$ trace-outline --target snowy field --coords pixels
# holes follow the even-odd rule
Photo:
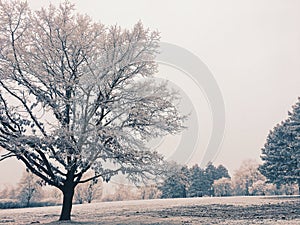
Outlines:
[[[268,224],[272,225],[276,224],[293,225],[300,225],[300,198],[299,197],[250,197],[198,198],[176,199],[143,200],[135,201],[113,202],[107,202],[79,205],[74,205],[72,218],[72,222],[57,222],[61,207],[53,207],[0,210],[0,224],[77,224],[174,224],[237,224],[241,225],[245,224]]]

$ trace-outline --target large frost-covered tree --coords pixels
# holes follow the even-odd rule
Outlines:
[[[113,176],[121,172],[134,180],[147,177],[157,171],[157,166],[162,160],[161,155],[144,147],[149,139],[163,135],[176,133],[182,130],[183,119],[176,107],[178,96],[175,92],[167,89],[167,83],[153,83],[153,76],[157,70],[157,64],[154,60],[157,52],[159,37],[158,32],[151,32],[139,22],[130,30],[114,26],[108,27],[93,21],[86,15],[75,14],[73,5],[67,2],[56,7],[51,5],[46,9],[31,11],[26,2],[0,1],[0,146],[6,151],[1,160],[14,156],[23,162],[30,171],[41,178],[47,183],[60,189],[63,194],[63,204],[60,220],[70,220],[74,189],[77,184],[87,182],[100,177],[107,181]],[[90,169],[94,171],[94,175],[85,179],[81,178]]]
[[[297,103],[292,107],[293,111],[288,113],[289,117],[284,121],[279,124],[271,130],[267,138],[266,143],[263,148],[261,157],[264,162],[259,168],[262,174],[266,176],[269,181],[279,186],[282,184],[289,184],[294,183],[298,184],[300,194],[300,96]]]

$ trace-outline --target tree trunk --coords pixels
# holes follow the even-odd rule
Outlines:
[[[65,186],[63,190],[63,204],[61,213],[59,221],[65,220],[71,220],[72,201],[73,200],[74,192],[74,186],[72,185],[67,185],[69,186]]]
[[[29,207],[30,205],[30,199],[31,198],[27,197],[26,207]]]

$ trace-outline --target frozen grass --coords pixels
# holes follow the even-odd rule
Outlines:
[[[107,202],[79,205],[74,205],[72,218],[72,222],[57,222],[60,211],[60,207],[29,208],[21,209],[10,209],[0,210],[0,224],[58,224],[136,224],[236,224],[240,225],[245,224],[287,224],[296,225],[300,224],[300,197],[238,197],[210,198],[167,199],[147,200],[116,202]]]

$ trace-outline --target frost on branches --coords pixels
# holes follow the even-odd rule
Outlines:
[[[264,162],[260,169],[261,173],[267,177],[269,181],[277,185],[278,187],[282,184],[291,184],[295,183],[298,184],[299,192],[300,194],[300,98],[298,98],[298,102],[291,108],[293,108],[292,112],[289,112],[289,118],[277,125],[269,134],[267,138],[267,142],[262,150],[262,155],[261,157]]]
[[[47,183],[60,189],[64,195],[64,203],[60,220],[69,220],[75,185],[101,177],[107,181],[114,175],[122,172],[135,181],[141,177],[146,178],[157,171],[157,165],[163,160],[159,154],[146,148],[145,143],[152,138],[168,134],[174,134],[181,131],[184,118],[177,110],[178,94],[167,89],[167,83],[158,84],[153,81],[153,76],[157,70],[157,65],[154,60],[157,52],[159,37],[158,32],[151,32],[139,22],[130,30],[114,26],[109,27],[92,21],[87,15],[75,14],[73,5],[66,2],[57,7],[51,5],[46,9],[31,11],[26,3],[18,1],[0,1],[0,146],[7,151],[0,160],[15,157],[23,162],[30,171],[41,178]],[[94,175],[82,180],[82,176],[90,169],[94,170]]]

